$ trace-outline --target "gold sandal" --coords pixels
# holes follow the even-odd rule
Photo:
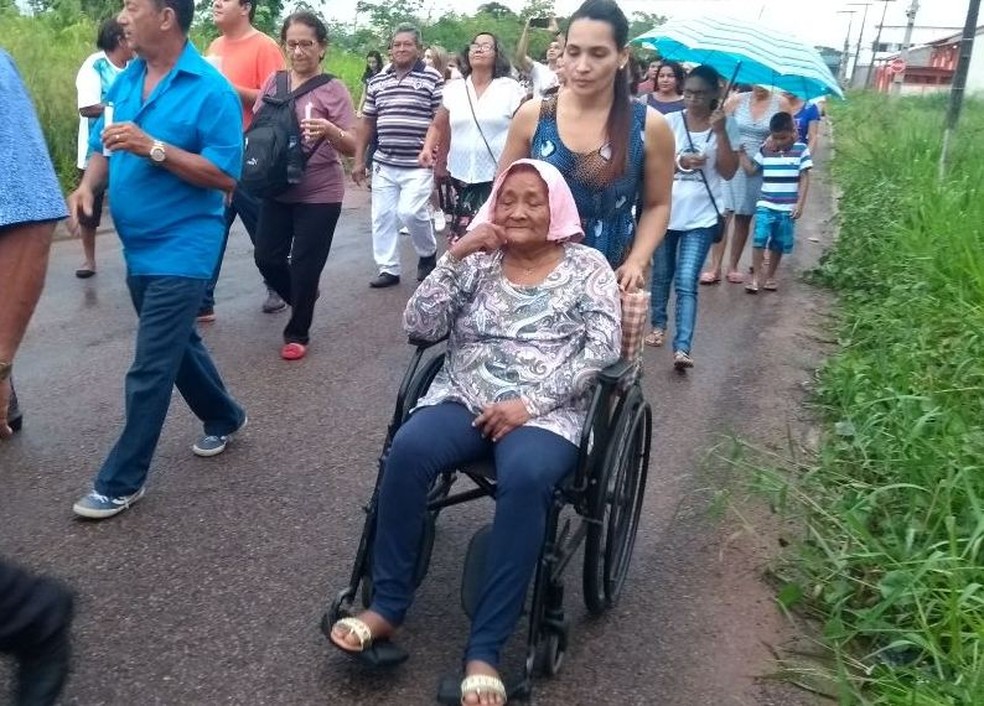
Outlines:
[[[665,333],[662,329],[654,328],[644,339],[645,344],[652,347],[661,347],[664,342]]]
[[[500,678],[491,675],[481,674],[475,674],[464,678],[461,684],[461,704],[465,706],[465,696],[470,693],[473,693],[480,697],[484,693],[491,693],[499,696],[503,705],[507,703],[507,692],[504,684]]]
[[[353,653],[362,653],[369,649],[372,645],[374,639],[368,625],[363,621],[353,617],[338,620],[332,627],[330,639],[333,644],[340,649],[346,652]],[[335,628],[343,628],[349,631],[348,635],[355,635],[359,641],[359,647],[356,649],[350,645],[337,641],[334,637]]]

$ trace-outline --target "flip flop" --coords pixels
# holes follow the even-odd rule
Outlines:
[[[96,271],[92,269],[86,267],[82,267],[75,271],[75,276],[80,279],[87,279],[93,277],[96,273]]]
[[[407,660],[409,656],[407,652],[393,643],[388,638],[374,639],[367,624],[363,621],[353,617],[341,619],[334,624],[328,634],[329,640],[333,646],[350,658],[366,667],[375,668],[384,668],[396,666]],[[336,627],[341,627],[347,629],[359,639],[359,647],[355,648],[336,641],[333,634]]]
[[[460,703],[465,706],[465,696],[470,693],[474,693],[480,697],[484,693],[491,693],[497,695],[501,698],[500,704],[506,704],[508,699],[507,691],[503,682],[500,678],[491,675],[479,674],[475,674],[464,678],[461,683],[460,689],[461,693]]]
[[[646,345],[654,347],[661,347],[664,342],[665,332],[661,329],[654,328],[645,338],[644,341]]]
[[[720,283],[721,279],[720,275],[714,272],[706,271],[708,272],[704,272],[700,275],[699,282],[702,285],[712,285]]]
[[[302,359],[306,354],[306,346],[296,342],[291,342],[284,345],[281,351],[281,356],[284,360],[293,361]]]
[[[745,276],[740,272],[734,271],[728,273],[727,278],[727,282],[734,284],[742,284],[745,280]]]
[[[777,281],[772,279],[768,279],[763,285],[763,289],[767,291],[777,291],[779,287]]]
[[[749,281],[744,287],[746,292],[750,294],[756,294],[759,292],[759,288],[758,284],[753,281]]]

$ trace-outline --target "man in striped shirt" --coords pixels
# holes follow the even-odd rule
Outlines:
[[[437,70],[424,64],[421,58],[423,49],[419,30],[410,25],[400,25],[393,34],[390,44],[391,64],[370,80],[367,86],[359,141],[354,161],[353,178],[358,185],[366,179],[365,152],[374,135],[378,143],[372,163],[372,221],[374,257],[379,274],[369,283],[372,288],[395,286],[400,280],[398,233],[401,224],[406,226],[418,257],[417,280],[422,281],[436,265],[436,241],[432,222],[427,208],[434,183],[432,169],[420,167],[417,159],[436,111],[442,104],[443,77]]]
[[[764,255],[767,248],[770,252],[763,289],[774,292],[778,287],[775,276],[782,255],[791,253],[794,245],[794,222],[801,216],[809,187],[809,171],[813,165],[808,145],[797,140],[797,129],[792,116],[786,112],[779,112],[770,119],[770,137],[751,161],[744,151],[740,152],[741,165],[750,176],[761,171],[763,178],[760,197],[757,203],[753,244],[753,272],[745,287],[746,291],[753,294],[759,292],[759,277],[763,270]]]

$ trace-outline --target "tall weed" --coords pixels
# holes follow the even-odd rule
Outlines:
[[[984,200],[980,197],[984,173],[984,105],[968,102],[949,176],[942,184],[937,181],[943,108],[939,99],[887,100],[883,97],[858,95],[833,110],[837,139],[833,171],[841,190],[839,239],[823,259],[815,276],[838,292],[840,300],[837,328],[840,350],[821,370],[816,400],[829,426],[816,466],[782,477],[774,494],[804,520],[805,533],[782,571],[787,584],[783,595],[824,620],[823,639],[837,657],[842,703],[889,704],[984,704],[984,251],[981,247]]]

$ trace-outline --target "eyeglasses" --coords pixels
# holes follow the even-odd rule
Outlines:
[[[300,49],[303,51],[307,51],[315,46],[316,42],[312,40],[290,40],[285,43],[286,49],[290,52]]]
[[[496,45],[489,43],[473,43],[469,45],[469,50],[478,53],[482,53],[490,51],[494,51]]]

